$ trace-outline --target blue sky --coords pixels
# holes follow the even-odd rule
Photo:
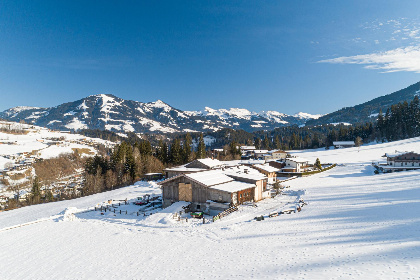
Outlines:
[[[215,109],[237,107],[253,111],[274,110],[289,114],[301,111],[312,113],[328,113],[343,107],[355,105],[408,86],[420,80],[420,1],[172,1],[6,1],[0,1],[0,110],[22,105],[48,107],[80,99],[93,94],[108,93],[126,99],[148,102],[160,99],[174,107],[184,110],[200,110],[207,106]]]

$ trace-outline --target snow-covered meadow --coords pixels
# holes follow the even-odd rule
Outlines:
[[[374,175],[370,162],[382,160],[381,156],[386,152],[420,150],[420,137],[401,141],[339,150],[315,150],[295,153],[312,161],[319,157],[322,162],[336,162],[340,165],[328,171],[311,176],[288,181],[288,194],[259,202],[258,207],[246,206],[215,223],[177,222],[170,218],[170,211],[146,217],[139,217],[132,215],[117,215],[113,218],[101,216],[99,212],[76,213],[70,220],[68,214],[85,210],[109,199],[128,199],[160,191],[155,184],[142,183],[112,191],[73,200],[33,206],[0,213],[0,266],[2,279],[88,279],[95,278],[146,279],[183,279],[187,278],[214,279],[252,278],[287,279],[418,279],[420,270],[420,171],[414,171]],[[299,213],[285,214],[272,218],[267,217],[270,212],[286,208],[296,200],[298,193],[308,204]],[[253,220],[259,215],[267,216],[263,221]]]

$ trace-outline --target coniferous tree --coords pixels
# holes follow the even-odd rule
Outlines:
[[[270,150],[270,141],[268,136],[267,134],[264,138],[263,142],[264,146],[264,149],[269,150]]]
[[[168,163],[168,147],[166,143],[161,140],[159,142],[159,147],[157,149],[157,157],[161,162],[165,164]]]
[[[318,170],[321,170],[322,168],[321,162],[320,162],[319,158],[317,158],[314,165]]]
[[[183,144],[183,162],[186,163],[191,161],[192,159],[192,139],[190,134],[188,133],[187,132],[185,139],[185,140]]]
[[[199,139],[199,141],[196,156],[197,159],[201,159],[205,157],[206,155],[205,145],[203,137],[203,135],[201,132]]]
[[[255,137],[254,144],[254,145],[257,150],[260,150],[261,148],[261,140],[258,136],[256,139]]]
[[[278,134],[275,138],[274,143],[276,149],[281,149],[281,144]]]
[[[39,178],[36,176],[34,179],[32,186],[31,192],[31,196],[32,204],[39,204],[41,199],[41,195]]]
[[[174,139],[171,146],[170,151],[170,162],[175,165],[179,165],[183,163],[180,141],[179,139]]]

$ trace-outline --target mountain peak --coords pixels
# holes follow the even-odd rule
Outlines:
[[[269,111],[264,114],[253,112],[242,108],[214,109],[207,107],[202,111],[194,112],[182,111],[172,107],[160,99],[153,102],[144,103],[139,101],[125,100],[110,94],[95,94],[79,100],[59,105],[55,107],[43,109],[22,107],[0,113],[0,117],[15,121],[23,120],[37,125],[59,130],[76,130],[84,128],[116,131],[114,132],[159,133],[197,131],[205,132],[234,127],[248,131],[252,131],[264,129],[269,130],[277,127],[296,124],[301,125],[306,121],[274,111]]]
[[[313,114],[301,112],[299,112],[293,115],[293,116],[297,118],[304,119],[317,119],[321,117],[322,116],[324,115],[320,114]]]

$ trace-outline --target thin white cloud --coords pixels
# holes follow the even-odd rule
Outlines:
[[[393,72],[398,72],[403,71],[420,73],[420,46],[411,46],[403,48],[399,48],[383,52],[361,55],[351,56],[347,56],[330,59],[322,60],[318,62],[322,63],[345,64],[354,64],[367,65],[363,68],[370,69],[379,69],[386,73]]]

